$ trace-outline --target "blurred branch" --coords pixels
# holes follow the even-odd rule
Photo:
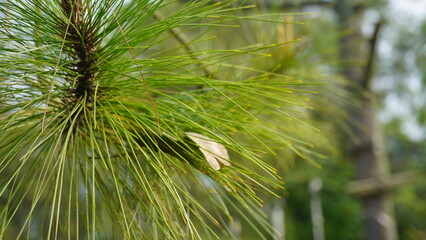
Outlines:
[[[190,44],[191,40],[185,35],[181,29],[177,27],[178,28],[173,28],[167,31],[179,42],[191,57],[194,60],[199,63],[199,67],[201,68],[204,73],[206,77],[212,77],[213,75],[212,71],[206,66],[202,66],[200,59],[198,59],[195,55],[196,49]],[[163,21],[165,19],[163,15],[162,14],[158,12],[154,12],[153,16],[154,16],[155,19],[159,21]]]
[[[326,0],[320,1],[316,1],[312,0],[314,1],[307,1],[295,3],[289,3],[287,2],[279,4],[278,7],[286,9],[287,8],[301,8],[309,6],[319,6],[334,5],[334,1]]]
[[[385,192],[391,190],[400,185],[410,182],[415,181],[416,173],[412,171],[407,171],[409,172],[405,172],[393,174],[384,178],[370,178],[366,179],[358,180],[349,184],[348,189],[348,193],[352,195],[359,196],[367,196],[376,193],[381,192]]]
[[[375,24],[375,28],[372,36],[369,43],[370,46],[369,53],[367,61],[367,64],[365,68],[363,82],[361,83],[363,88],[367,88],[371,81],[373,73],[373,69],[374,63],[376,57],[377,49],[377,45],[380,32],[380,31],[382,27],[385,22],[383,18],[382,18]]]

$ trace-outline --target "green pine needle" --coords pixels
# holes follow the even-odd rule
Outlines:
[[[203,239],[207,236],[233,235],[227,224],[234,213],[240,215],[261,235],[274,232],[258,208],[262,201],[256,193],[280,186],[276,170],[261,159],[259,152],[274,151],[269,139],[286,146],[304,159],[313,153],[311,147],[281,125],[285,123],[308,125],[293,115],[294,110],[303,111],[308,108],[301,86],[305,84],[290,77],[256,68],[249,63],[256,58],[269,59],[268,50],[282,45],[278,44],[257,45],[235,49],[196,48],[215,38],[207,36],[218,28],[235,28],[240,21],[262,21],[272,25],[278,22],[266,15],[240,16],[235,12],[248,7],[232,0],[214,3],[207,0],[193,1],[183,4],[173,1],[123,0],[11,0],[0,2],[1,25],[0,52],[0,179],[0,238],[86,239],[105,238],[130,239]],[[188,137],[188,132],[195,132],[224,147],[231,153],[231,166],[223,166],[218,170],[213,169],[196,143]],[[191,41],[181,40],[180,34],[196,35]],[[267,121],[271,117],[283,122],[276,124]]]

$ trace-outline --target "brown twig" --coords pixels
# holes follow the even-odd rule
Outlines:
[[[129,51],[132,57],[135,62],[135,66],[138,68],[140,76],[145,87],[148,95],[148,97],[151,103],[156,120],[158,131],[161,132],[161,129],[158,115],[156,107],[154,101],[153,97],[150,90],[143,73],[140,66],[136,61],[136,57],[126,37],[122,27],[121,26],[113,9],[112,11],[111,11],[117,24],[118,28],[120,32],[123,37],[123,39],[128,47],[129,49]]]

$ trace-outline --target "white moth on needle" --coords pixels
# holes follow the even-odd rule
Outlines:
[[[187,136],[200,147],[200,150],[211,167],[216,170],[220,170],[221,166],[222,165],[226,166],[230,166],[230,160],[228,152],[226,148],[222,144],[218,143],[207,137],[203,135],[196,133],[190,132],[186,132]]]

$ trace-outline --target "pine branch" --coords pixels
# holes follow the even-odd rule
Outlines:
[[[87,103],[90,104],[94,102],[95,83],[94,85],[95,75],[99,70],[97,64],[98,52],[100,41],[96,38],[97,34],[90,22],[85,16],[88,10],[88,6],[83,6],[81,0],[62,0],[61,6],[65,16],[71,16],[70,21],[71,28],[70,28],[66,37],[67,44],[65,49],[74,62],[69,68],[75,73],[68,76],[67,79],[71,88],[66,103],[74,102],[83,97],[87,97]],[[61,23],[60,28],[65,29],[68,23]]]
[[[36,235],[41,238],[99,237],[126,239],[200,239],[227,231],[226,221],[218,222],[215,218],[216,213],[231,218],[222,198],[232,198],[231,204],[247,219],[253,219],[253,228],[262,235],[258,228],[270,229],[256,205],[261,203],[257,190],[268,191],[269,186],[277,186],[275,169],[261,160],[258,153],[271,150],[265,140],[288,146],[301,156],[312,153],[306,144],[289,133],[287,128],[295,126],[297,121],[289,114],[296,109],[306,109],[306,97],[297,93],[305,83],[291,80],[286,76],[259,69],[256,63],[248,63],[252,58],[270,56],[264,52],[278,45],[241,47],[234,49],[206,49],[198,53],[179,28],[214,28],[230,26],[225,20],[243,20],[238,16],[233,16],[236,10],[246,8],[239,1],[231,0],[213,4],[210,0],[192,1],[174,8],[172,16],[156,16],[155,13],[173,5],[167,1],[69,0],[53,1],[31,0],[16,0],[0,5],[0,13],[11,19],[0,19],[4,34],[0,51],[0,100],[0,169],[1,183],[0,196],[8,200],[6,206],[1,207],[5,224],[0,230],[0,237],[10,230],[13,236]],[[25,209],[24,218],[17,226],[10,226],[21,208]],[[204,59],[221,70],[217,77],[212,77],[213,72],[203,63]],[[162,44],[164,39],[175,40],[179,46]],[[24,197],[30,199],[31,207],[22,205]],[[205,91],[193,90],[198,85],[206,87]],[[228,149],[234,157],[230,166]],[[162,38],[165,33],[170,33],[173,37]],[[198,76],[201,68],[206,76]],[[210,199],[205,204],[201,199]]]

